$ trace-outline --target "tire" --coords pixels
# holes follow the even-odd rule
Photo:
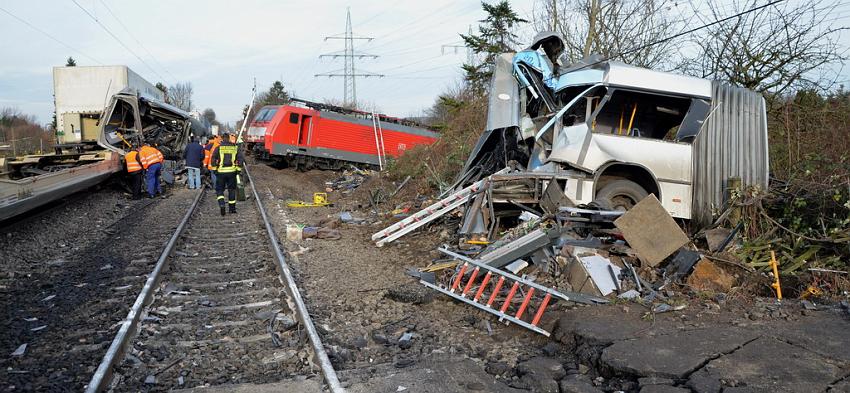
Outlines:
[[[636,183],[629,180],[616,180],[607,184],[598,191],[595,199],[608,206],[613,210],[624,211],[631,209],[636,204],[649,195],[646,190]]]

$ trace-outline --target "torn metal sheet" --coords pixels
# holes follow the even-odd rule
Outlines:
[[[608,259],[598,255],[579,257],[580,262],[583,266],[591,280],[593,280],[596,287],[600,292],[602,296],[607,296],[619,288],[619,280],[615,278],[620,274],[620,268],[612,264]],[[611,269],[614,273],[612,278]]]
[[[547,230],[543,228],[539,228],[511,242],[493,250],[479,257],[480,262],[496,268],[500,268],[512,262],[527,256],[542,248],[552,244],[552,238],[555,234],[551,233],[551,230]],[[559,231],[556,235],[560,235]]]
[[[201,123],[177,107],[142,96],[131,90],[125,89],[111,97],[110,101],[100,117],[98,143],[102,147],[124,155],[134,147],[139,147],[144,143],[149,143],[159,149],[167,160],[181,160],[185,148],[191,136],[202,137],[210,134],[209,130]]]

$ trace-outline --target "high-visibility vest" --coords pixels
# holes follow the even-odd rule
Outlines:
[[[211,156],[212,154],[220,144],[217,142],[213,142],[210,151],[210,158],[207,162],[207,166],[209,170],[213,170],[217,169],[213,165]]]
[[[164,159],[163,155],[158,149],[148,146],[143,146],[139,151],[139,158],[142,165],[144,169],[148,169],[152,165],[156,163],[161,163]]]
[[[125,155],[127,171],[128,173],[132,173],[143,170],[143,168],[139,160],[137,151],[131,151]]]
[[[236,160],[238,149],[237,145],[227,144],[225,145],[221,145],[218,147],[219,157],[219,165],[217,171],[220,173],[229,173],[236,172],[237,170]]]
[[[209,168],[210,163],[211,159],[212,149],[212,144],[210,143],[206,145],[205,144],[203,152],[204,154],[203,162],[203,166]]]

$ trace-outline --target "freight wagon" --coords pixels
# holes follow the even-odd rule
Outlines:
[[[266,129],[264,145],[271,159],[277,163],[302,169],[340,169],[348,163],[380,167],[385,164],[387,157],[397,157],[416,146],[432,144],[439,138],[438,134],[408,121],[378,114],[374,114],[303,101],[296,99],[307,107],[301,107],[286,105],[279,108]]]
[[[254,151],[256,147],[263,147],[266,128],[272,120],[280,107],[279,105],[268,105],[262,107],[257,113],[249,124],[249,126],[243,140],[246,145],[246,149],[249,153]]]

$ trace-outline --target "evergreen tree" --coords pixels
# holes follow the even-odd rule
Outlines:
[[[503,0],[493,5],[482,2],[482,7],[487,14],[486,18],[480,21],[478,34],[460,35],[464,41],[466,46],[476,54],[484,57],[480,64],[464,64],[462,68],[466,73],[466,80],[470,88],[477,93],[483,93],[492,75],[495,59],[499,54],[512,51],[516,41],[516,36],[513,32],[514,28],[520,24],[529,22],[521,17],[510,7],[508,0]]]
[[[281,81],[275,81],[267,92],[261,93],[258,99],[258,106],[269,105],[284,105],[290,103],[290,98]]]

